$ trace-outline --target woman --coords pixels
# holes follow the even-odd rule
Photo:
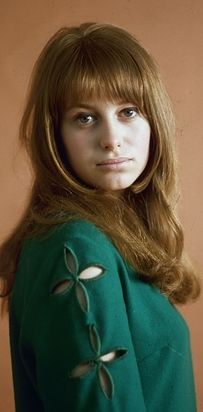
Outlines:
[[[85,23],[78,27],[62,28],[50,39],[36,62],[27,103],[21,124],[20,137],[31,158],[34,172],[34,181],[30,200],[22,220],[1,249],[1,274],[3,282],[4,308],[8,303],[13,374],[16,412],[48,411],[103,411],[192,412],[196,410],[194,384],[188,328],[174,305],[198,297],[200,288],[197,278],[183,251],[183,233],[175,212],[177,196],[173,116],[168,99],[153,59],[131,34],[120,28],[109,24]]]

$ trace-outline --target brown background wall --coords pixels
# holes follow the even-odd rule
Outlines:
[[[134,33],[152,53],[158,62],[174,105],[177,120],[178,136],[179,168],[182,191],[180,203],[180,213],[185,232],[185,240],[187,249],[201,271],[203,264],[201,241],[203,224],[202,219],[202,204],[203,130],[202,125],[203,111],[203,4],[202,0],[144,0],[140,1],[132,0],[73,0],[16,0],[8,0],[0,5],[0,45],[1,49],[0,104],[1,122],[0,145],[0,191],[1,195],[0,240],[2,240],[17,221],[23,207],[29,187],[30,175],[23,156],[17,146],[17,131],[29,76],[33,63],[45,42],[54,31],[65,25],[78,24],[84,21],[102,21],[120,25]],[[195,305],[188,305],[181,310],[187,320],[190,327],[198,400],[198,411],[203,411],[203,358],[201,349],[203,345],[203,329],[202,325],[203,299],[201,298]],[[0,327],[0,412],[14,412],[12,385],[11,379],[7,321],[3,320]]]

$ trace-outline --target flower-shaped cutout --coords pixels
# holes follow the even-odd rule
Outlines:
[[[96,370],[99,381],[100,386],[105,396],[110,400],[114,397],[114,385],[112,377],[108,369],[108,365],[113,362],[125,356],[127,352],[127,348],[116,348],[107,353],[102,354],[101,349],[101,342],[99,337],[98,332],[95,326],[91,325],[89,328],[89,333],[90,343],[95,353],[95,357],[90,359],[86,360],[78,365],[71,371],[70,376],[72,378],[84,378],[92,372]]]
[[[68,271],[64,278],[56,283],[52,289],[52,294],[58,294],[67,293],[74,289],[75,289],[77,300],[81,308],[85,312],[89,312],[89,302],[88,293],[86,288],[85,283],[89,281],[92,281],[101,277],[105,272],[105,268],[98,264],[93,264],[89,266],[80,272],[79,271],[79,267],[77,259],[73,252],[70,248],[64,247],[64,257],[65,265]]]

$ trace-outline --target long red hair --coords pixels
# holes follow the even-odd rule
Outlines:
[[[0,262],[1,292],[4,310],[12,290],[20,252],[23,242],[27,237],[39,235],[50,227],[72,219],[84,218],[94,223],[109,236],[121,254],[138,272],[143,281],[155,284],[172,302],[183,303],[198,296],[200,291],[199,281],[191,264],[183,251],[183,232],[176,214],[177,200],[179,196],[177,181],[174,119],[169,99],[162,82],[155,62],[150,55],[133,36],[121,28],[109,24],[85,23],[78,27],[62,28],[50,39],[41,53],[34,67],[28,98],[20,127],[20,141],[26,148],[31,160],[34,174],[33,187],[27,207],[19,223],[0,249]],[[101,196],[98,190],[91,188],[80,182],[70,169],[66,158],[60,131],[62,117],[67,105],[79,102],[82,95],[87,100],[93,97],[115,101],[121,99],[135,104],[139,112],[149,120],[151,132],[149,161],[144,171],[131,187],[125,190],[124,195],[115,201],[114,193]]]

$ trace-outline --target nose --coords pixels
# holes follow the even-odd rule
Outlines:
[[[100,146],[102,149],[112,151],[116,149],[121,147],[122,143],[122,130],[121,125],[117,124],[116,120],[110,121],[110,120],[105,122],[102,126],[100,130]]]

